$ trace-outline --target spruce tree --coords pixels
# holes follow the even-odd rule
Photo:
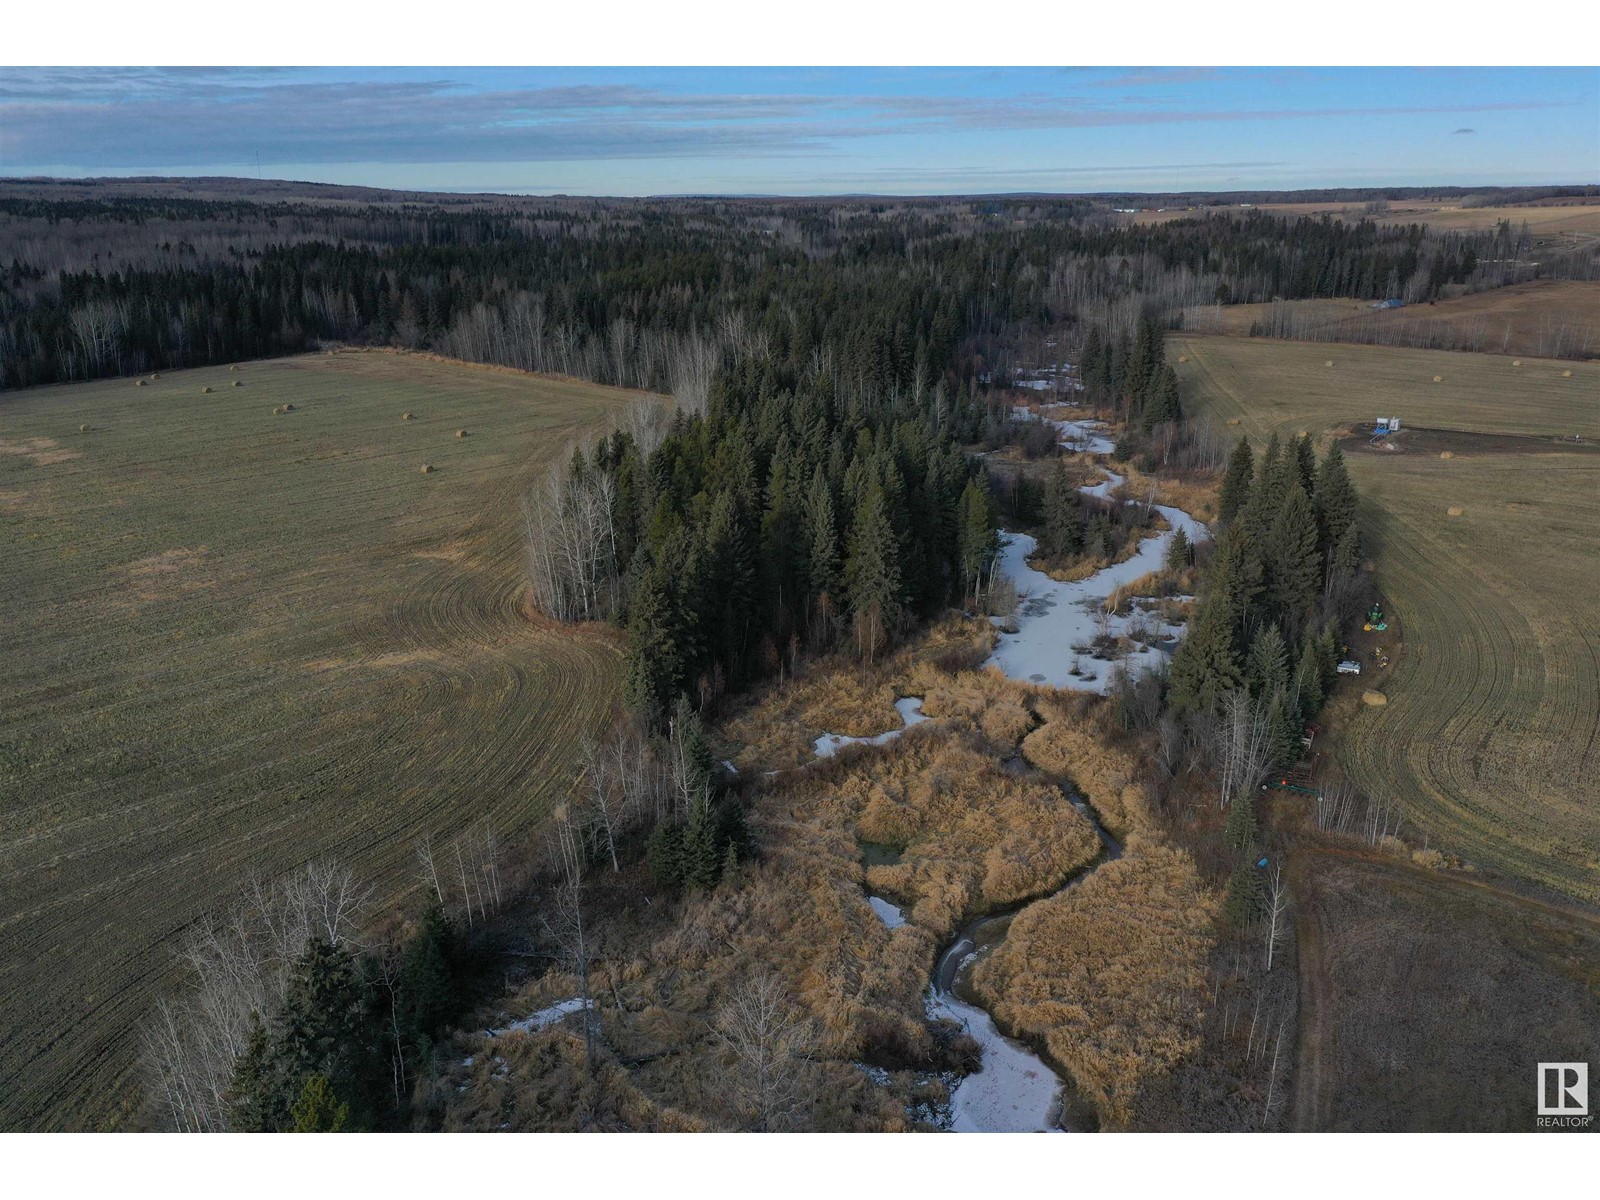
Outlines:
[[[1174,531],[1166,553],[1164,564],[1167,570],[1177,573],[1186,569],[1192,562],[1192,547],[1187,535],[1181,527]]]
[[[898,625],[902,597],[897,545],[885,506],[882,490],[875,486],[867,492],[853,522],[845,571],[846,594],[857,628],[858,645],[863,657],[870,659],[885,636]]]
[[[965,598],[970,597],[974,606],[978,606],[982,582],[999,547],[999,541],[992,504],[986,491],[975,481],[970,481],[962,493],[958,531],[959,563]]]
[[[1319,543],[1324,553],[1332,550],[1356,516],[1357,498],[1340,445],[1335,441],[1324,458],[1317,475],[1314,491],[1314,506],[1319,532]]]
[[[1173,709],[1180,714],[1191,712],[1213,713],[1223,696],[1241,686],[1243,677],[1234,648],[1234,608],[1230,597],[1225,591],[1213,590],[1202,602],[1188,634],[1179,645],[1173,659],[1170,698]]]
[[[1268,536],[1266,557],[1271,575],[1270,594],[1279,617],[1298,628],[1312,612],[1322,583],[1321,557],[1318,551],[1316,525],[1309,501],[1297,481],[1291,480],[1284,500]]]
[[[1257,697],[1266,698],[1289,683],[1289,662],[1288,651],[1278,626],[1269,624],[1260,628],[1252,642],[1247,662],[1247,672],[1252,693]]]
[[[1356,523],[1352,521],[1347,524],[1335,543],[1329,566],[1330,578],[1335,579],[1353,577],[1358,569],[1360,557],[1359,537]]]
[[[1246,792],[1233,798],[1224,825],[1223,834],[1225,843],[1234,850],[1243,851],[1255,844],[1259,829],[1254,796]]]
[[[1253,453],[1247,438],[1242,436],[1231,454],[1222,484],[1219,505],[1219,523],[1225,525],[1237,515],[1249,500],[1253,481],[1254,469]]]
[[[1313,494],[1317,481],[1318,471],[1314,446],[1309,432],[1301,435],[1296,441],[1293,448],[1296,471],[1300,484],[1308,497]]]
[[[1064,462],[1057,458],[1046,484],[1045,499],[1044,529],[1040,547],[1048,557],[1070,557],[1082,552],[1083,536],[1081,516],[1082,508],[1079,491],[1073,486]]]
[[[1304,641],[1294,677],[1294,688],[1299,698],[1301,713],[1308,720],[1322,708],[1325,697],[1321,667],[1321,656],[1314,636],[1307,636]]]
[[[1222,916],[1235,928],[1244,928],[1254,923],[1262,914],[1265,908],[1265,893],[1259,871],[1252,862],[1246,861],[1239,864],[1229,878],[1222,908]]]
[[[308,1076],[300,1093],[290,1110],[289,1131],[296,1133],[334,1133],[346,1131],[350,1117],[349,1105],[338,1098],[326,1076],[315,1073]]]
[[[709,793],[702,788],[691,800],[683,834],[683,883],[688,888],[706,891],[714,889],[720,876],[722,857],[717,841],[716,819],[711,806]]]

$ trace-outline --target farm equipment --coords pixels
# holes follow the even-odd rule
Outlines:
[[[1366,621],[1363,626],[1363,630],[1369,632],[1387,630],[1386,620],[1380,606],[1375,603],[1369,611]]]
[[[1262,786],[1263,791],[1273,789],[1291,792],[1320,799],[1320,791],[1314,787],[1309,770],[1306,766],[1300,765],[1291,770],[1273,775]]]

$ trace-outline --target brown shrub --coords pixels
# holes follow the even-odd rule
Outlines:
[[[1087,716],[1088,704],[1081,698],[1066,699],[1053,699],[1040,705],[1047,722],[1023,740],[1022,750],[1027,761],[1043,770],[1068,778],[1099,814],[1103,824],[1114,833],[1122,835],[1142,826],[1148,814],[1148,795],[1138,781],[1139,761],[1133,754],[1109,742],[1105,731]]]
[[[1189,854],[1173,846],[1141,838],[1130,843],[1124,858],[1102,865],[1079,884],[1023,910],[1012,923],[1006,940],[973,970],[973,984],[1005,1025],[1043,1040],[1052,1058],[1067,1069],[1111,1125],[1127,1124],[1137,1092],[1196,1051],[1205,1007],[1207,960],[1214,945],[1215,897],[1205,888]]]

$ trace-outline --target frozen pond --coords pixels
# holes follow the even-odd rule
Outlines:
[[[1113,662],[1093,658],[1073,647],[1090,645],[1102,632],[1118,638],[1138,623],[1153,641],[1173,641],[1182,634],[1181,627],[1169,626],[1134,602],[1131,614],[1102,619],[1105,599],[1118,588],[1162,567],[1175,531],[1181,529],[1193,545],[1209,536],[1204,524],[1178,508],[1155,505],[1170,529],[1144,539],[1135,555],[1074,583],[1060,582],[1027,564],[1037,541],[1027,534],[1002,532],[1004,543],[997,568],[1015,583],[1019,598],[1015,633],[1002,633],[988,662],[1011,678],[1062,688],[1106,693]],[[1094,431],[1101,423],[1056,420],[1051,423],[1091,444],[1090,453],[1107,454],[1114,446],[1110,439]],[[1107,500],[1124,478],[1104,468],[1105,480],[1079,490],[1086,495]],[[1160,652],[1147,647],[1127,657],[1128,670],[1136,675],[1144,664],[1156,662]]]

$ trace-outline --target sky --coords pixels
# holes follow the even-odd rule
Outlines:
[[[1215,190],[1341,186],[1513,185],[1600,182],[1600,68],[638,68],[32,68],[0,67],[0,176],[232,175],[432,190],[622,195],[1051,192]]]

